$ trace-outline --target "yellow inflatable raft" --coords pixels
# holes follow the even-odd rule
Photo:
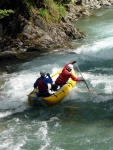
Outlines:
[[[72,88],[76,85],[76,81],[74,81],[70,78],[66,84],[53,94],[51,96],[47,97],[38,97],[38,93],[37,95],[38,89],[33,90],[28,96],[28,101],[31,106],[38,106],[36,105],[41,106],[51,106],[55,105],[64,99],[69,93]],[[52,77],[53,81],[54,81],[61,71],[62,69],[58,70]],[[75,77],[76,77],[76,74],[74,68],[72,72]]]

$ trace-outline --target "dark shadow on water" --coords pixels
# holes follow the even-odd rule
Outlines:
[[[74,123],[87,124],[91,124],[95,122],[101,121],[105,121],[107,125],[107,122],[110,122],[109,125],[113,124],[113,99],[109,99],[109,100],[105,102],[93,103],[92,101],[88,102],[76,102],[76,100],[72,100],[65,102],[60,103],[57,105],[50,107],[46,108],[40,107],[31,107],[24,111],[20,113],[16,113],[6,117],[2,118],[1,120],[5,121],[6,120],[11,120],[14,118],[18,118],[21,120],[29,122],[29,123],[34,120],[39,121],[48,121],[52,118],[59,118],[57,119],[61,122],[67,123],[73,122],[74,125]]]

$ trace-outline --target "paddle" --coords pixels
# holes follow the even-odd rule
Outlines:
[[[62,69],[59,69],[56,73],[51,76],[52,78],[61,72]]]
[[[84,78],[78,66],[77,62],[75,63],[77,68],[81,75],[87,87],[89,92],[91,91],[88,86],[85,79]]]

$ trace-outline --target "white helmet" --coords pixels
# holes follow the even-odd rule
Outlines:
[[[67,68],[67,69],[72,70],[73,69],[73,65],[71,64],[69,64]]]
[[[41,73],[40,74],[41,76],[45,76],[46,74],[47,73],[43,70],[39,72]]]

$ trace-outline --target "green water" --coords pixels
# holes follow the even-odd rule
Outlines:
[[[75,48],[74,50],[62,51],[59,50],[52,53],[45,54],[29,62],[23,64],[10,67],[7,66],[11,73],[2,73],[0,77],[0,86],[1,84],[0,93],[0,150],[113,150],[113,87],[112,89],[113,81],[113,34],[113,7],[108,9],[103,9],[94,11],[95,15],[81,19],[80,21],[75,24],[76,26],[86,33],[87,37],[86,39],[76,41],[72,41]],[[41,69],[44,69],[51,73],[63,66],[67,63],[74,60],[76,60],[79,66],[86,81],[92,92],[89,93],[85,84],[83,83],[78,83],[77,85],[63,101],[57,105],[49,108],[32,108],[28,105],[27,100],[27,96],[33,89],[33,84],[38,76]],[[78,71],[76,75],[81,76]],[[77,70],[76,66],[73,67]]]

